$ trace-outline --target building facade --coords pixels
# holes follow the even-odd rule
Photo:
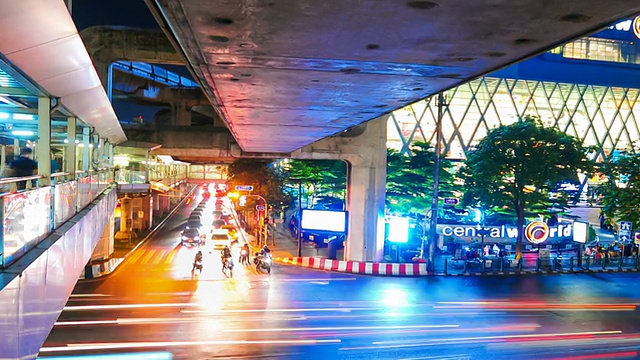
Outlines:
[[[488,130],[503,124],[509,124],[527,115],[539,116],[547,126],[556,126],[563,131],[580,139],[585,146],[595,146],[599,149],[598,160],[605,161],[620,151],[634,151],[640,144],[640,16],[618,22],[598,33],[555,48],[548,52],[464,84],[445,92],[446,103],[443,107],[442,132],[442,150],[448,159],[464,159],[467,151],[472,148],[486,135]],[[406,152],[409,144],[415,141],[434,142],[438,112],[437,97],[433,96],[393,112],[388,125],[388,147]]]

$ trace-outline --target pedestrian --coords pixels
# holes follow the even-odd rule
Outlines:
[[[26,147],[21,149],[20,156],[8,165],[14,170],[13,177],[23,177],[32,176],[36,174],[37,170],[37,163],[32,159],[32,155],[33,149]],[[22,190],[26,189],[26,181],[20,181],[16,183],[16,185],[18,190]]]

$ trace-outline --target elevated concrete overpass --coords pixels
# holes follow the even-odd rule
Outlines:
[[[262,0],[258,1],[194,0],[145,0],[160,25],[202,87],[208,99],[237,142],[238,152],[227,136],[199,134],[218,142],[218,148],[193,150],[203,157],[224,155],[340,159],[348,162],[347,206],[350,216],[345,255],[350,260],[378,260],[382,258],[386,156],[386,115],[392,111],[605,27],[618,19],[640,12],[640,3],[629,0],[570,0],[552,3],[538,0],[505,1],[353,0]],[[360,135],[344,137],[334,136],[371,120]],[[178,146],[189,147],[182,140],[172,142],[163,150],[178,152]]]
[[[465,1],[391,0],[387,1],[365,0],[263,0],[259,1],[193,0],[145,0],[160,24],[202,85],[207,96],[229,128],[243,150],[249,152],[287,153],[416,101],[546,50],[554,46],[602,28],[620,18],[640,12],[640,2],[629,0],[568,0],[554,3],[536,0],[504,1],[487,0]]]

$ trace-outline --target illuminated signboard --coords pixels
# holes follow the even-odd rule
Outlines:
[[[627,32],[632,31],[637,38],[640,39],[640,15],[632,20],[627,20],[621,21],[613,25],[608,27],[607,29]]]
[[[539,221],[533,221],[526,226],[524,235],[526,239],[530,242],[534,244],[540,244],[544,242],[548,239],[550,234],[550,230],[547,224],[543,222]]]
[[[343,211],[316,210],[312,209],[302,209],[302,215],[301,226],[302,230],[312,230],[342,233],[346,233],[347,225],[347,213]]]
[[[477,225],[451,225],[439,224],[437,227],[437,234],[445,236],[452,236],[460,238],[480,238],[480,230],[485,230],[488,238],[492,239],[515,240],[517,237],[517,228],[509,226],[487,226],[479,229]],[[525,228],[525,239],[531,243],[538,244],[551,239],[556,239],[572,237],[573,232],[573,228],[572,224],[562,224],[553,227],[549,227],[544,223],[535,221],[529,224]],[[529,234],[527,237],[527,228]]]

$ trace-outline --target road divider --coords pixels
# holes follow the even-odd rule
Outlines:
[[[381,263],[352,261],[334,260],[322,258],[308,257],[276,257],[274,259],[277,263],[308,268],[356,274],[361,274],[387,276],[427,276],[433,274],[427,271],[426,263]]]

